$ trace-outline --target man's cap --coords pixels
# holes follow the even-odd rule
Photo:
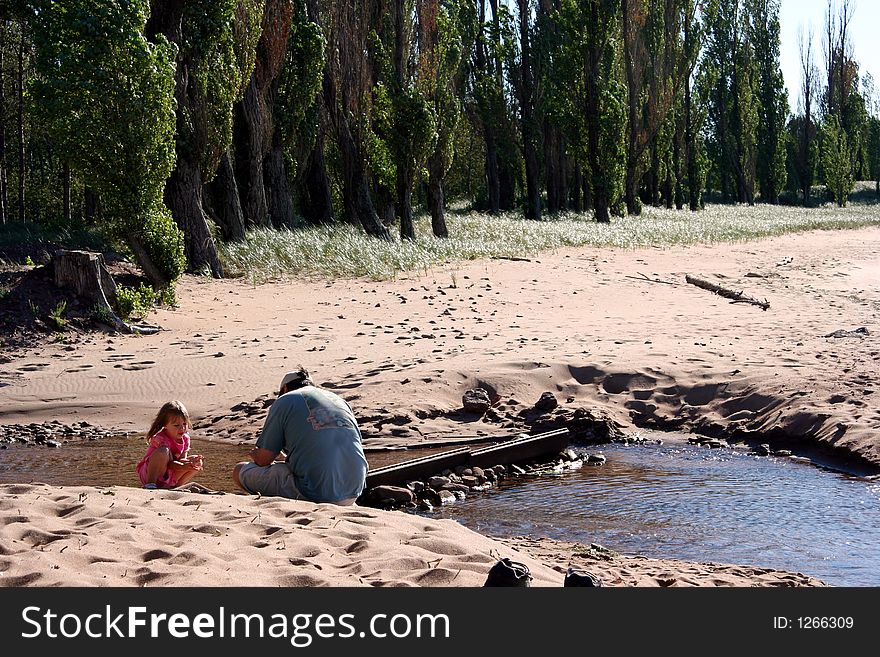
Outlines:
[[[299,384],[310,379],[308,371],[305,368],[301,367],[285,374],[278,389],[284,388],[287,384]]]

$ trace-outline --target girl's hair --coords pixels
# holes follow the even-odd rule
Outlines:
[[[187,410],[180,401],[174,400],[166,403],[162,406],[154,420],[147,434],[148,441],[166,425],[170,419],[177,417],[182,417],[186,422],[188,427],[191,426],[189,415]]]

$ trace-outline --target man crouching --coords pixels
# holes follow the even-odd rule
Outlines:
[[[346,401],[334,393],[315,386],[307,370],[300,366],[283,377],[277,399],[272,404],[260,435],[249,455],[251,462],[239,462],[233,469],[233,478],[237,485],[250,493],[309,501],[317,503],[328,502],[341,505],[352,505],[364,489],[368,467],[362,445],[362,436],[352,409]]]

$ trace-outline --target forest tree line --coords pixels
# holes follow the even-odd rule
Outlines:
[[[732,204],[846,202],[856,180],[880,180],[880,123],[875,86],[852,56],[852,0],[829,0],[821,33],[802,32],[799,46],[801,75],[798,107],[790,109],[780,63],[779,0],[138,0],[7,0],[0,3],[0,222],[96,223],[128,246],[156,290],[168,287],[184,271],[223,276],[216,241],[244,239],[250,228],[347,222],[380,239],[416,239],[413,209],[426,208],[434,236],[447,237],[446,207],[451,198],[493,214],[520,209],[532,221],[562,212],[591,213],[598,222],[640,213],[644,204],[698,212],[707,196]],[[811,199],[813,185],[822,183],[826,198]]]

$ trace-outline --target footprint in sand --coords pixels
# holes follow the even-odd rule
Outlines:
[[[151,583],[153,583],[159,580],[167,577],[167,574],[155,572],[148,569],[141,569],[141,571],[135,575],[135,581],[141,586]]]
[[[158,559],[168,559],[172,557],[170,553],[163,550],[158,549],[154,549],[144,553],[142,556],[142,561],[147,562],[152,561]]]
[[[68,515],[75,514],[81,511],[86,506],[82,504],[76,504],[71,506],[70,506],[59,509],[56,512],[56,516],[60,518],[68,517]]]
[[[344,384],[336,384],[328,382],[321,383],[323,387],[333,390],[338,389],[352,389],[357,388],[361,386],[361,382],[355,382]]]
[[[295,587],[299,588],[306,587],[314,587],[327,586],[325,581],[307,574],[296,574],[294,575],[286,575],[275,580],[276,584],[281,587]]]
[[[121,368],[126,371],[136,371],[141,370],[148,369],[155,365],[155,361],[144,361],[140,362],[134,363],[127,365],[118,364],[113,367]]]
[[[48,363],[35,363],[20,367],[15,371],[22,372],[29,372],[38,371],[44,368],[48,367]]]
[[[133,359],[135,356],[131,354],[113,354],[107,358],[103,359],[103,362],[111,362],[129,360]]]

